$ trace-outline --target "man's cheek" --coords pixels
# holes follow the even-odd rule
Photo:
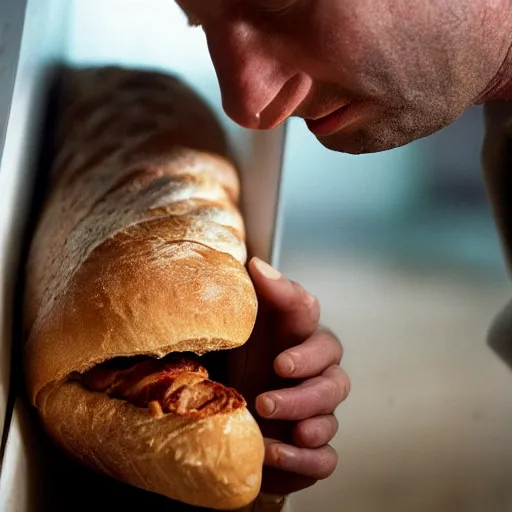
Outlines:
[[[345,88],[354,92],[374,95],[378,90],[381,94],[385,83],[390,83],[381,49],[372,39],[352,27],[348,30],[326,35],[318,38],[319,44],[310,46],[310,60],[315,79],[329,83],[336,83]]]

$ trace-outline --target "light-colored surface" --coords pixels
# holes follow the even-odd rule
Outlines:
[[[1,285],[0,313],[2,317],[0,354],[2,387],[6,386],[9,378],[8,373],[13,327],[14,296],[22,238],[26,225],[37,165],[37,160],[49,86],[63,49],[63,30],[59,30],[66,6],[66,0],[30,1],[25,13],[24,2],[12,0],[11,4],[16,3],[24,17],[24,29],[19,58],[16,68],[16,79],[7,121],[7,129],[0,171],[0,188],[2,200],[0,204],[0,239]],[[33,434],[22,436],[19,406],[10,424],[6,424],[9,433],[0,474],[0,510],[8,512],[31,510],[28,504],[33,504],[33,485],[41,479],[41,474],[37,473],[38,463],[37,445],[32,444]],[[3,413],[5,404],[2,396],[0,405]],[[14,23],[8,28],[14,32],[17,28]]]
[[[2,170],[2,158],[8,119],[11,108],[12,95],[22,34],[24,7],[24,1],[0,3],[0,191],[4,194],[10,193],[16,185],[16,179],[12,172]],[[11,330],[12,326],[11,317],[10,299],[13,289],[12,271],[16,258],[16,252],[11,253],[7,250],[12,242],[11,230],[16,228],[12,224],[12,201],[0,202],[0,350],[0,436],[4,427],[9,389],[11,350]]]
[[[60,21],[65,3],[59,0],[31,3],[24,21],[25,2],[15,0],[1,3],[0,15],[11,5],[16,4],[16,9],[10,8],[10,19],[5,18],[1,20],[4,25],[0,37],[0,73],[3,77],[0,83],[2,89],[0,111],[1,125],[7,120],[5,142],[0,163],[0,290],[0,421],[3,426],[6,393],[9,382],[9,373],[14,289],[17,278],[19,252],[30,200],[38,150],[41,137],[42,118],[44,114],[48,82],[63,46],[59,31],[55,29]],[[16,36],[21,40],[23,21],[25,26],[19,61],[13,49]],[[16,84],[13,92],[9,87],[8,73],[16,71]],[[7,107],[3,104],[12,91],[12,100]],[[1,39],[5,35],[5,45],[3,56]],[[9,64],[2,61],[9,58]],[[2,136],[0,125],[0,143]]]
[[[5,139],[5,134],[11,106],[12,93],[18,60],[26,1],[20,0],[18,1],[4,1],[0,3],[0,161],[2,158],[3,146]]]

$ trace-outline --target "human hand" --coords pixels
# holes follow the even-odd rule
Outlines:
[[[289,280],[264,262],[255,258],[249,262],[249,270],[268,322],[266,332],[274,353],[273,364],[274,377],[271,382],[270,390],[259,394],[255,402],[256,411],[263,420],[261,424],[266,444],[264,476],[262,490],[269,494],[286,495],[304,489],[331,475],[337,466],[337,453],[329,444],[337,432],[338,425],[334,412],[347,396],[350,390],[350,379],[340,366],[343,353],[342,345],[330,331],[319,327],[320,309],[318,301],[300,285]],[[256,330],[254,336],[262,335]]]

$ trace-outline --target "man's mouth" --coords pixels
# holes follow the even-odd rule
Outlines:
[[[337,132],[347,125],[354,121],[357,114],[354,103],[348,103],[329,114],[323,117],[315,119],[304,119],[309,130],[316,136],[326,136],[331,135]]]

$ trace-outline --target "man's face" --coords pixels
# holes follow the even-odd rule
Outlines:
[[[393,148],[430,134],[453,121],[480,97],[499,70],[508,48],[493,44],[493,28],[499,27],[503,0],[200,0],[177,0],[192,22],[203,27],[221,88],[224,110],[234,121],[248,128],[270,129],[292,115],[304,118],[308,127],[327,148],[351,153],[373,152]]]

